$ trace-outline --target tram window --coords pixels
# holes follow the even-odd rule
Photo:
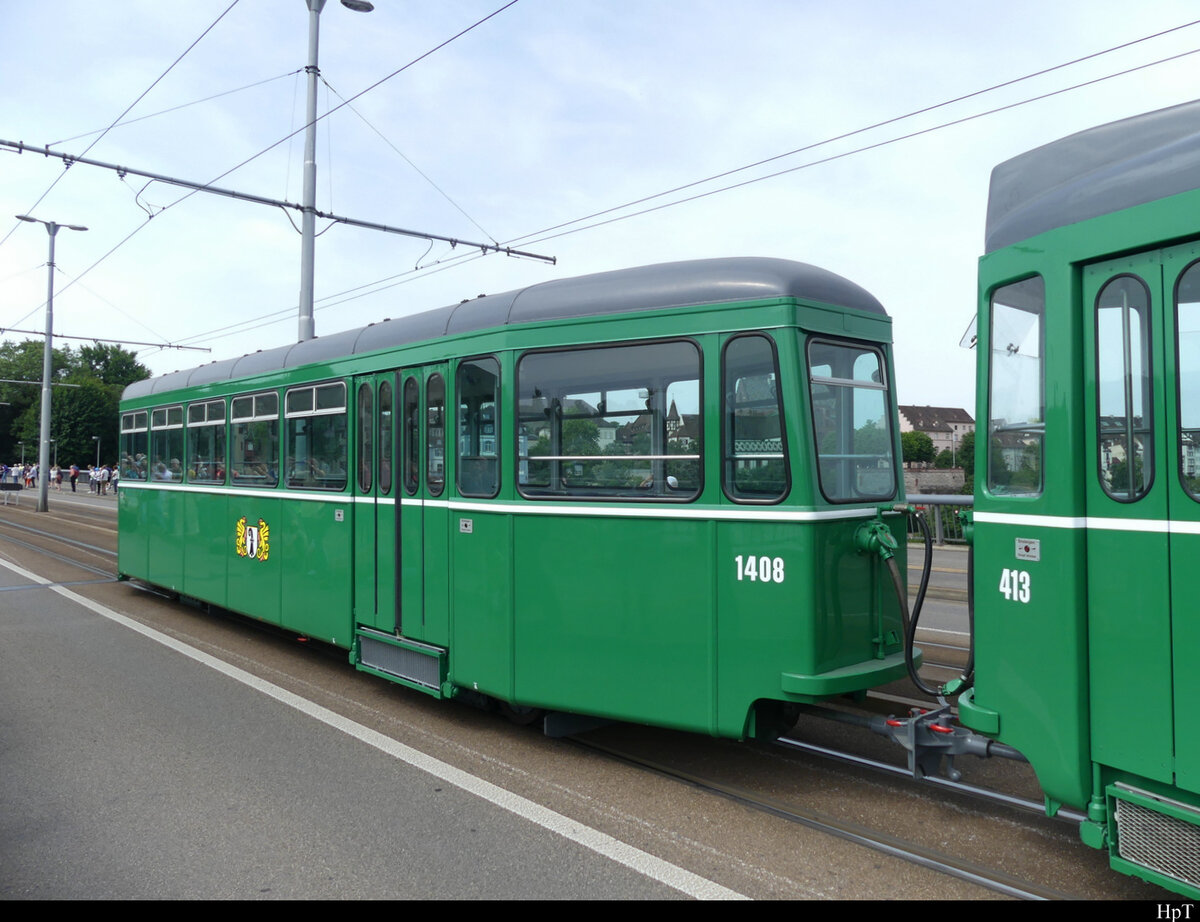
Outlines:
[[[368,382],[359,386],[358,395],[358,411],[357,418],[358,438],[357,442],[358,486],[360,491],[364,493],[370,492],[372,487],[372,454],[373,450],[372,439],[374,410],[372,389]]]
[[[393,409],[392,404],[392,384],[388,381],[383,381],[379,387],[379,457],[378,472],[380,493],[386,495],[391,492],[392,484]]]
[[[405,380],[403,394],[403,483],[405,492],[409,495],[413,495],[417,492],[419,485],[420,433],[420,414],[419,385],[415,378],[409,377]]]
[[[1036,495],[1041,493],[1044,444],[1044,318],[1045,296],[1044,282],[1039,276],[996,289],[991,298],[991,319],[988,405],[989,409],[987,462],[989,491],[1001,495]]]
[[[152,410],[151,414],[150,451],[150,480],[162,482],[180,482],[183,478],[183,468],[181,459],[185,456],[184,447],[183,406],[177,406]]]
[[[444,489],[445,475],[445,381],[439,373],[429,377],[426,388],[426,427],[427,450],[426,473],[427,488],[431,496],[440,496]]]
[[[1096,301],[1096,336],[1097,394],[1099,411],[1098,446],[1099,477],[1103,489],[1116,500],[1127,502],[1137,500],[1149,490],[1153,470],[1149,338],[1149,291],[1140,279],[1128,275],[1111,279],[1101,290]]]
[[[776,501],[788,492],[789,476],[782,425],[782,410],[777,359],[772,341],[763,335],[738,336],[727,343],[724,354],[724,487],[729,497],[741,501]]]
[[[345,489],[347,481],[348,427],[345,384],[340,382],[289,390],[285,397],[285,465],[287,486],[294,488],[339,491]]]
[[[1192,498],[1200,500],[1200,263],[1193,263],[1181,276],[1176,287],[1176,312],[1179,424],[1179,475],[1184,488]]]
[[[274,488],[279,481],[279,398],[277,393],[267,392],[258,394],[234,398],[231,403],[231,421],[230,480],[235,485]]]
[[[187,447],[187,480],[191,482],[223,484],[225,480],[226,450],[225,406],[224,399],[188,405]]]
[[[456,382],[456,397],[458,404],[458,431],[456,472],[459,492],[462,496],[495,497],[499,488],[497,411],[499,384],[499,364],[493,357],[460,362],[458,368]]]
[[[674,341],[566,351],[527,353],[518,364],[519,413],[517,479],[522,494],[531,497],[641,498],[672,502],[693,499],[701,489],[702,423],[700,396],[701,351],[692,342]]]
[[[149,415],[146,410],[122,414],[119,445],[120,457],[120,478],[128,480],[145,481],[148,477],[148,421]]]
[[[815,339],[809,342],[808,353],[814,432],[820,487],[824,496],[832,502],[877,501],[890,498],[896,493],[896,468],[894,456],[894,439],[890,419],[891,402],[882,354],[877,349],[863,345]]]

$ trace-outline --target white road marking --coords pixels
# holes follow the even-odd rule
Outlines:
[[[699,899],[745,900],[746,896],[656,857],[637,848],[434,758],[175,639],[7,561],[0,560],[1,565],[31,582],[36,583],[97,614],[215,670],[298,711],[439,779],[487,801],[684,894]]]

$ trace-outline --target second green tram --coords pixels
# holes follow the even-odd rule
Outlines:
[[[1034,766],[1051,814],[1063,803],[1087,809],[1083,840],[1109,850],[1112,866],[1198,899],[1200,889],[1200,418],[1200,103],[1192,103],[1084,131],[1015,158],[993,171],[987,228],[987,252],[980,264],[978,419],[988,423],[977,442],[975,520],[975,682],[959,701],[963,723],[1020,749]]]
[[[349,649],[354,666],[437,696],[479,692],[516,709],[541,709],[648,723],[737,738],[767,732],[788,718],[790,706],[866,690],[905,675],[902,616],[885,568],[855,547],[856,529],[902,499],[888,316],[873,297],[848,281],[812,266],[774,259],[720,259],[653,266],[537,285],[130,385],[123,396],[120,439],[119,572]],[[888,528],[903,549],[905,517],[889,512]]]

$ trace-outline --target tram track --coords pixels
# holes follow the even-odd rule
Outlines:
[[[923,844],[807,807],[778,800],[736,785],[721,782],[605,744],[574,737],[575,744],[621,762],[655,773],[753,809],[773,815],[793,823],[864,846],[920,867],[929,869],[1009,897],[1028,900],[1069,900],[1081,898],[1079,894],[1073,894],[1007,873]]]
[[[706,777],[704,773],[671,766],[669,760],[642,757],[622,745],[611,746],[590,741],[581,743],[606,755],[717,795],[741,805],[878,851],[909,863],[976,885],[1003,896],[1027,899],[1072,899],[1072,894],[989,867],[978,860],[960,858],[942,848],[910,840],[903,825],[888,832],[871,828],[867,824],[836,816],[820,807],[756,792],[758,783],[755,769],[740,784]],[[84,571],[104,582],[115,580],[115,521],[106,529],[93,525],[108,535],[80,537],[77,522],[23,511],[18,515],[0,515],[0,548],[6,545],[23,555],[35,554]],[[866,773],[869,767],[859,757],[816,744],[804,754],[817,759],[857,759],[855,773]],[[877,710],[909,701],[886,690],[866,703]],[[801,778],[811,773],[811,766],[793,762],[784,772]],[[698,739],[697,746],[708,745],[715,758],[722,758],[726,748],[708,739]],[[74,581],[60,569],[54,582],[64,584]],[[636,733],[638,728],[617,728],[617,734]],[[343,658],[330,649],[331,662]],[[894,776],[902,773],[893,767],[877,771],[891,771]],[[1033,811],[1030,802],[1015,808]],[[1074,880],[1069,874],[1057,880]],[[94,581],[83,578],[78,584]]]
[[[97,525],[92,521],[81,521],[79,516],[59,515],[49,518],[42,514],[20,510],[0,517],[0,545],[53,560],[59,564],[82,570],[104,581],[116,581],[116,537],[115,520],[110,523]],[[77,535],[79,527],[93,528],[100,532],[100,541],[105,535],[111,538],[107,546],[62,533],[73,529]],[[14,520],[18,517],[32,519],[36,516],[36,521],[25,523]],[[64,584],[77,582],[73,580],[60,580]]]

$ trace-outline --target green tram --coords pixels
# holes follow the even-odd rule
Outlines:
[[[667,726],[732,738],[771,733],[796,705],[864,690],[904,676],[903,614],[884,567],[855,545],[856,530],[888,508],[887,529],[902,550],[905,517],[890,508],[902,498],[888,315],[870,294],[836,275],[808,265],[776,259],[722,259],[651,266],[543,284],[136,383],[124,391],[120,432],[119,573],[347,648],[354,666],[439,697],[478,692],[519,714],[539,709]]]
[[[1051,815],[1064,803],[1086,808],[1083,841],[1109,850],[1113,867],[1196,898],[1200,896],[1200,216],[1200,103],[1191,103],[1084,131],[1002,163],[992,174],[984,258],[980,262],[978,418],[988,423],[977,444],[974,544],[975,686],[959,698],[960,718],[966,726],[1019,748],[1035,767]]]

